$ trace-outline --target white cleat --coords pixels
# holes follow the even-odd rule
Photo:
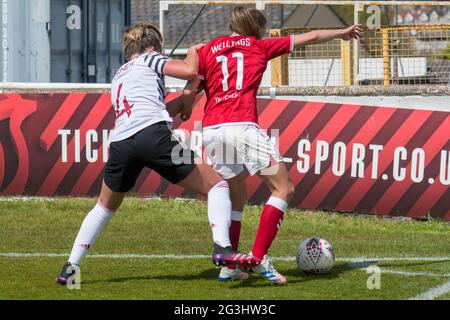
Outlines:
[[[240,270],[239,267],[234,268],[236,269],[231,269],[227,267],[222,267],[220,271],[220,273],[218,277],[218,280],[222,282],[235,281],[243,281],[248,279],[249,278],[249,274]]]
[[[269,256],[265,255],[260,265],[256,267],[252,268],[252,271],[256,273],[260,274],[272,283],[277,284],[285,284],[287,281],[286,277],[285,277],[275,270],[275,269],[272,262],[268,257]]]

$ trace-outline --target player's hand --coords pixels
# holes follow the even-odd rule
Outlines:
[[[356,24],[346,29],[342,29],[342,33],[340,37],[340,38],[347,41],[353,39],[357,39],[361,38],[361,34],[363,33],[362,25],[360,24]]]
[[[179,111],[180,115],[180,119],[181,117],[182,121],[186,121],[190,119],[191,117],[192,111],[193,111],[192,107],[190,107],[185,106]]]

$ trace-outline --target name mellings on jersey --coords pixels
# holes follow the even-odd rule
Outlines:
[[[250,38],[242,38],[236,41],[232,40],[227,40],[211,47],[211,50],[213,54],[214,54],[222,50],[236,46],[245,46],[249,47],[251,45]]]

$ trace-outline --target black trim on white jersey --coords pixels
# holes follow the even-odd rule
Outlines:
[[[165,82],[163,77],[159,76],[157,80],[159,95],[160,93],[160,99],[163,103],[165,99]]]
[[[169,59],[166,57],[165,57],[158,53],[157,53],[153,55],[152,55],[148,64],[148,68],[149,67],[157,73],[160,74],[164,73],[162,72],[166,63]]]

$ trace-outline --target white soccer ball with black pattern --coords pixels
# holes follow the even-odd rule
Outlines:
[[[334,264],[335,260],[335,256],[332,247],[330,243],[324,239],[317,237],[313,237],[307,239],[300,244],[297,251],[296,259],[299,270],[300,270],[308,274],[321,274],[329,272],[332,268]]]

